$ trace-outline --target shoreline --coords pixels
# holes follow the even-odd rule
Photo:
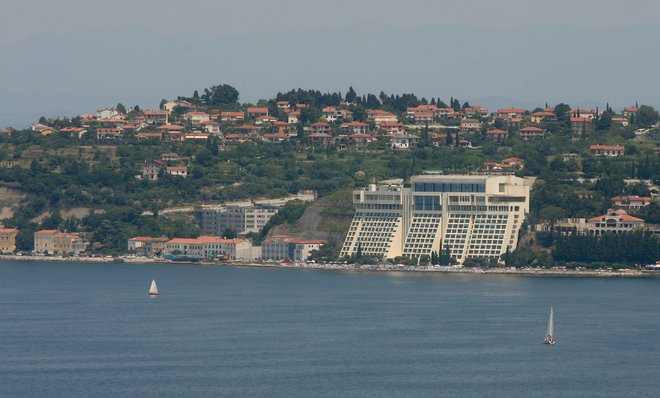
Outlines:
[[[579,277],[622,277],[626,278],[633,277],[649,277],[660,276],[660,272],[627,269],[623,270],[579,270],[535,268],[516,269],[508,268],[490,268],[486,269],[478,268],[398,266],[340,264],[294,263],[268,262],[209,262],[175,261],[155,258],[105,257],[73,257],[51,256],[24,256],[0,255],[0,262],[4,260],[23,261],[31,261],[72,262],[106,264],[166,263],[177,264],[195,264],[202,265],[265,268],[299,269],[310,270],[356,272],[401,272],[424,273],[453,274],[482,274],[528,276]]]

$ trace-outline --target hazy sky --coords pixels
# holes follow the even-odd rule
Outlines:
[[[274,96],[275,92],[297,87],[345,91],[351,84],[360,92],[383,90],[488,101],[493,104],[565,101],[607,102],[622,105],[638,100],[660,105],[660,89],[656,74],[660,64],[656,40],[660,35],[660,2],[656,0],[496,0],[447,1],[439,0],[339,0],[331,1],[291,0],[268,1],[262,0],[222,1],[200,0],[112,0],[0,0],[0,126],[25,124],[39,115],[75,114],[122,102],[151,108],[164,97],[189,94],[194,90],[225,82],[237,86],[245,102]]]

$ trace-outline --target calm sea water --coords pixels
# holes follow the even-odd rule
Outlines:
[[[1,262],[0,267],[0,397],[526,397],[659,397],[660,389],[660,279],[606,279],[386,273],[373,274],[161,264],[81,264],[25,262]],[[553,347],[542,344],[550,303],[555,307],[557,345]],[[162,295],[155,298],[146,296],[151,279],[156,278]]]

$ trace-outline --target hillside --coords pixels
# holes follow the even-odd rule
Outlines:
[[[352,189],[341,189],[316,201],[306,209],[303,216],[294,224],[286,224],[277,226],[270,231],[269,236],[276,235],[289,235],[307,239],[320,239],[325,240],[337,246],[341,245],[350,225],[354,212],[354,208],[351,199]]]

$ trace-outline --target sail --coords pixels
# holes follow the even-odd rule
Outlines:
[[[549,319],[548,323],[546,336],[552,338],[553,338],[554,332],[554,324],[553,307],[551,307]]]
[[[151,286],[149,292],[150,295],[159,295],[157,285],[155,280],[152,280]]]

